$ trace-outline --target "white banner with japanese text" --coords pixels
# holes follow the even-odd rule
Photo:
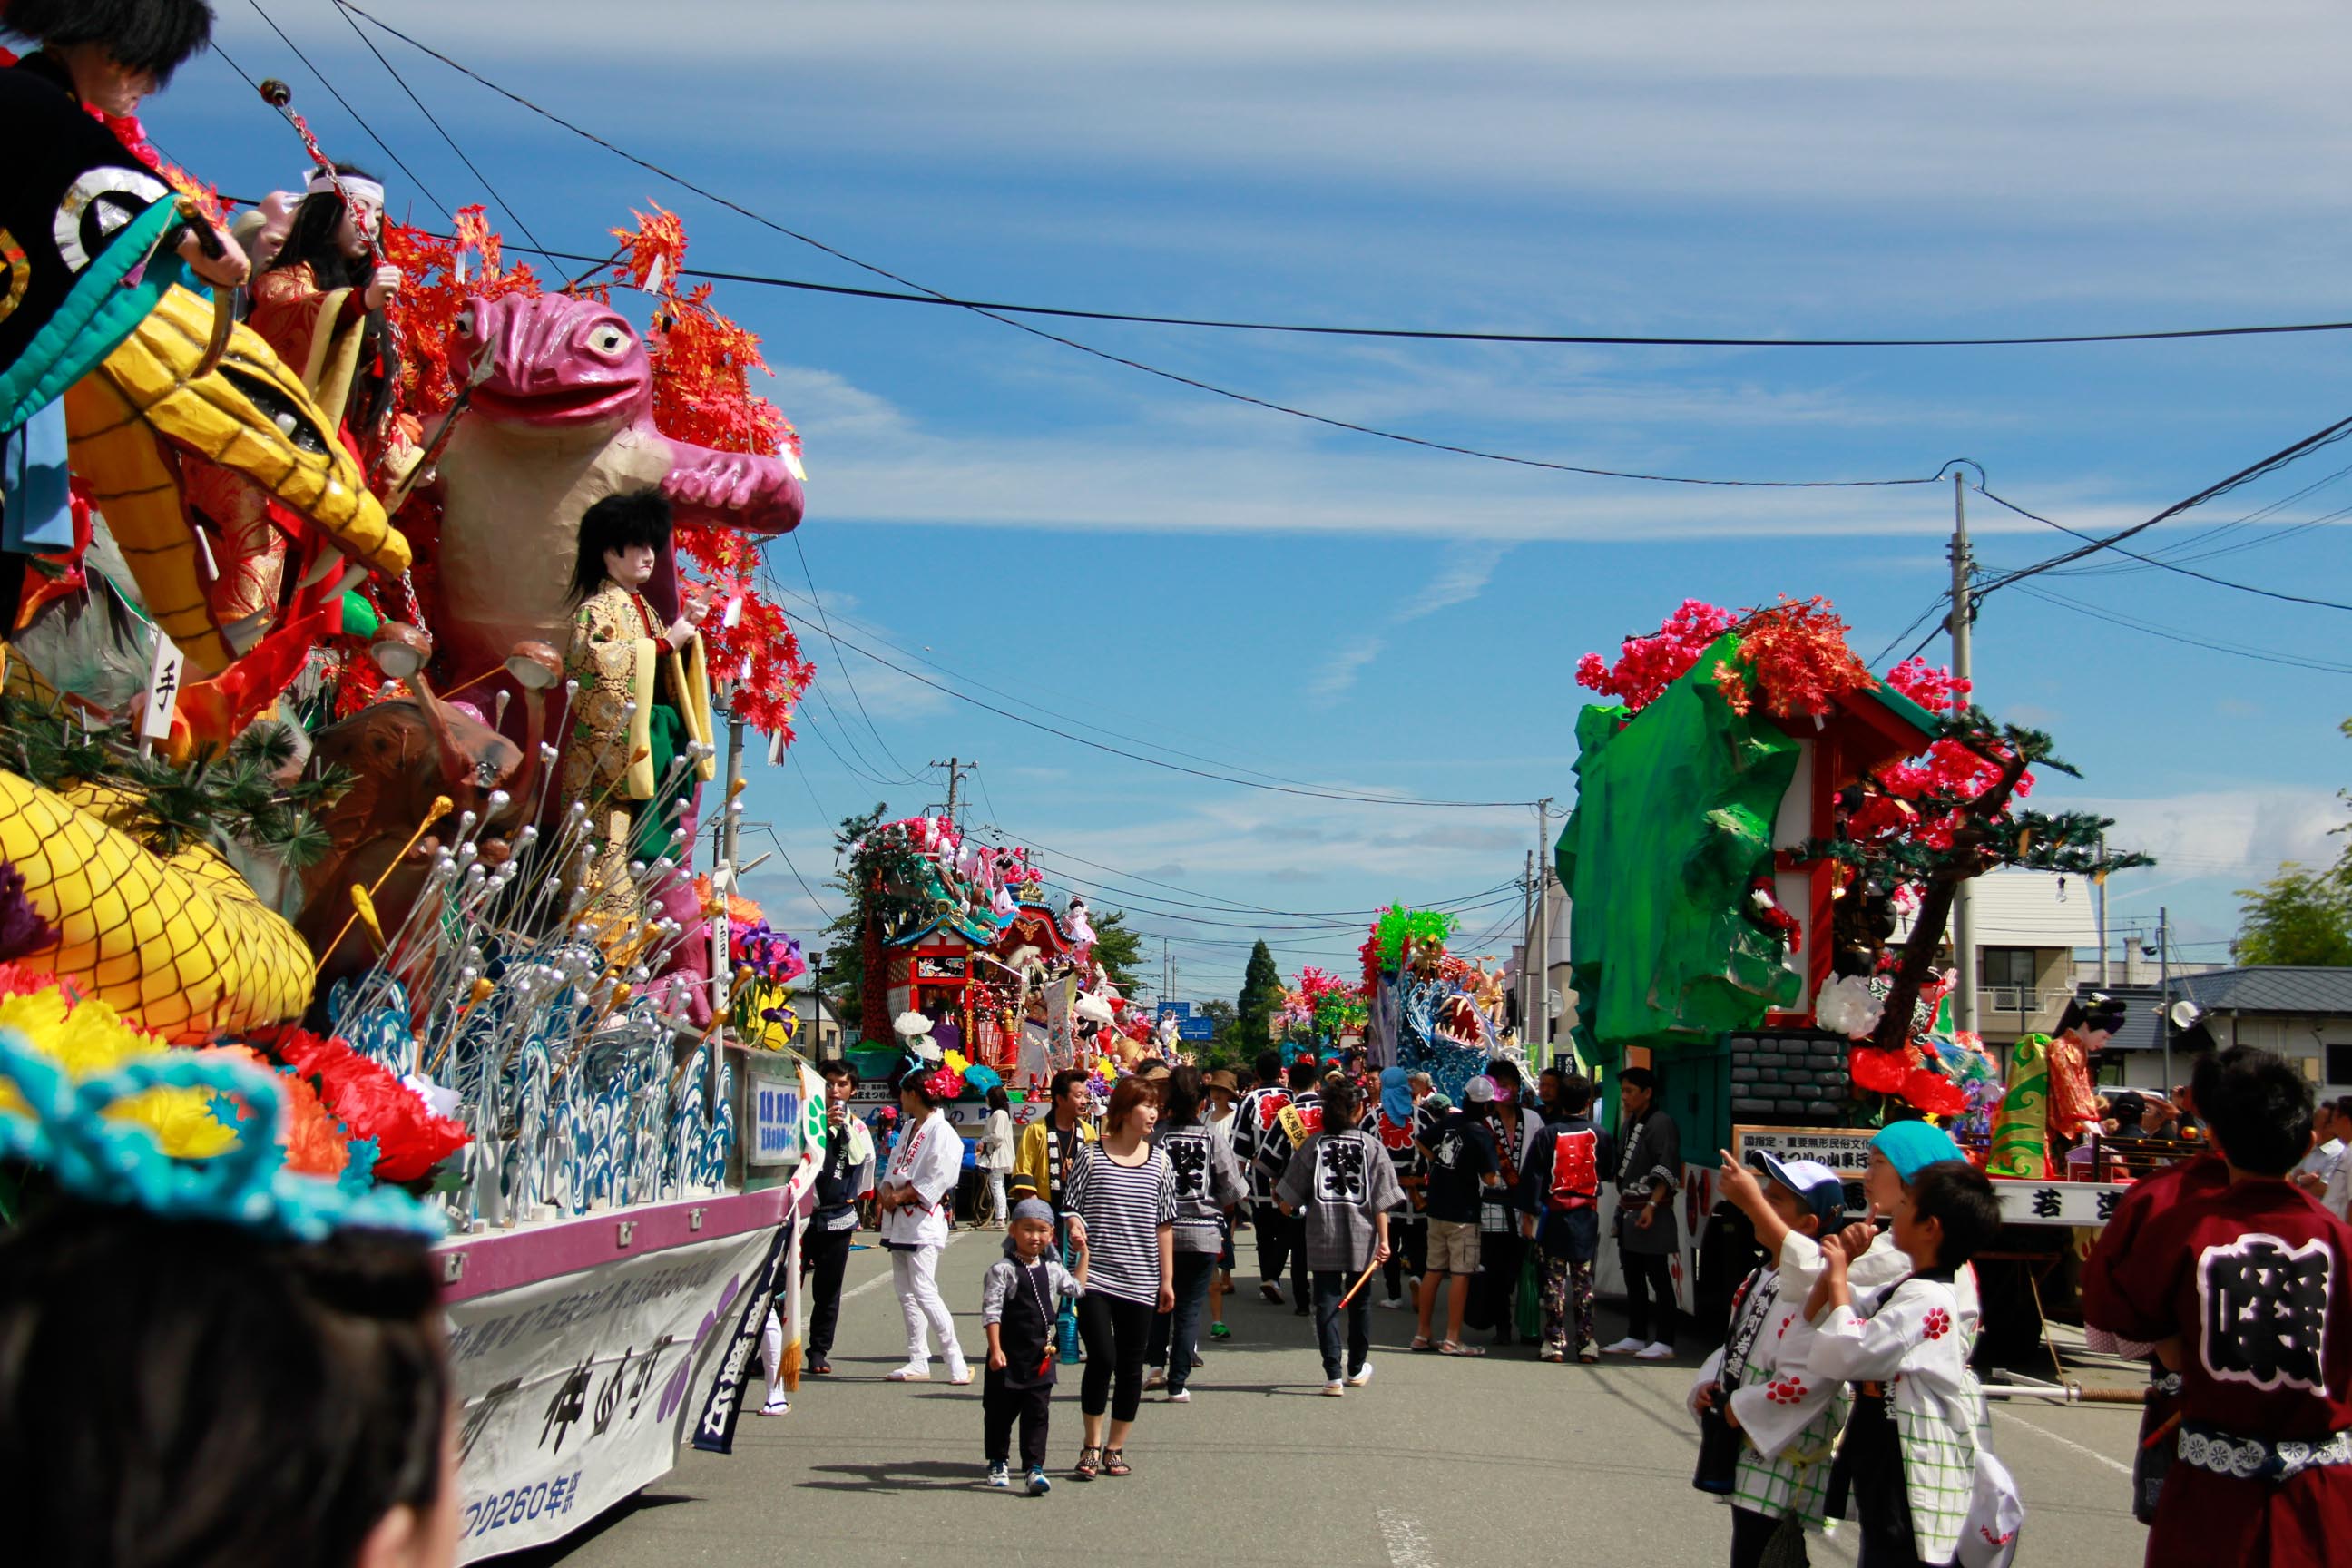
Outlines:
[[[669,1471],[728,1338],[728,1309],[761,1267],[774,1232],[761,1229],[664,1249],[449,1305],[449,1350],[460,1403],[461,1562],[472,1562],[558,1539]]]

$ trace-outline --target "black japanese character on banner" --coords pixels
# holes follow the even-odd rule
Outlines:
[[[2198,1262],[2201,1358],[2206,1371],[2218,1380],[2246,1382],[2265,1390],[2285,1385],[2314,1391],[2322,1389],[2324,1338],[2331,1293],[2333,1256],[2325,1239],[2293,1247],[2279,1237],[2253,1232],[2229,1245],[2206,1247]]]
[[[520,1391],[522,1385],[520,1377],[499,1383],[489,1389],[477,1406],[467,1415],[459,1436],[461,1460],[469,1457],[500,1405]]]
[[[2032,1196],[2032,1213],[2035,1217],[2044,1219],[2054,1219],[2060,1217],[2062,1211],[2062,1196],[2054,1187],[2037,1188]]]
[[[623,1358],[598,1392],[594,1408],[593,1436],[601,1436],[608,1430],[618,1409],[634,1348],[630,1346],[625,1352]]]
[[[1365,1144],[1353,1137],[1340,1140],[1327,1140],[1321,1144],[1316,1176],[1316,1195],[1318,1201],[1345,1204],[1360,1204],[1367,1195]]]
[[[1195,1199],[1206,1196],[1209,1187],[1209,1152],[1205,1142],[1193,1137],[1171,1138],[1162,1146],[1174,1173],[1176,1197]]]
[[[559,1454],[570,1426],[583,1418],[591,1378],[590,1371],[591,1360],[584,1360],[560,1381],[546,1410],[540,1447],[546,1447],[552,1434],[555,1453]]]
[[[2109,1189],[2097,1193],[2095,1197],[2096,1217],[2099,1223],[2104,1224],[2112,1219],[2122,1194],[2119,1190]]]

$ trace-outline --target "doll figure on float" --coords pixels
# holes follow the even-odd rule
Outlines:
[[[2093,1081],[2090,1057],[2105,1047],[2111,1036],[2125,1023],[2126,1004],[2095,992],[2088,999],[2070,999],[2061,1018],[2058,1035],[2046,1047],[2049,1082],[2048,1129],[2053,1157],[2058,1158],[2098,1128],[2102,1117]]]
[[[583,513],[571,588],[573,613],[564,673],[579,682],[564,742],[564,798],[586,803],[599,850],[591,870],[592,912],[632,919],[643,916],[643,901],[627,873],[632,860],[652,863],[668,850],[675,828],[690,820],[697,786],[714,776],[710,692],[700,626],[709,605],[698,589],[684,590],[677,616],[666,618],[645,596],[670,547],[671,504],[656,490],[604,497]]]
[[[384,311],[406,284],[402,270],[383,260],[379,247],[386,194],[382,184],[352,164],[314,170],[302,194],[271,193],[248,229],[257,250],[267,258],[250,285],[248,322],[303,383],[380,494],[397,483],[420,456],[394,416],[401,353]],[[257,487],[211,466],[190,479],[191,501],[213,527],[218,575],[206,588],[216,616],[227,620],[276,611],[284,594],[290,540],[301,536],[291,519],[275,514]]]

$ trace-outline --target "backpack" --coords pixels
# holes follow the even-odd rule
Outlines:
[[[1555,1134],[1547,1194],[1548,1207],[1551,1213],[1561,1214],[1596,1207],[1599,1193],[1599,1136],[1596,1131],[1589,1128]]]

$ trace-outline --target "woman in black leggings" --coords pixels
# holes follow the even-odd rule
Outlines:
[[[1147,1142],[1158,1117],[1158,1102],[1150,1089],[1132,1077],[1120,1079],[1113,1089],[1099,1144],[1086,1146],[1065,1188],[1064,1212],[1090,1261],[1087,1289],[1078,1306],[1078,1327],[1087,1352],[1080,1393],[1085,1445],[1074,1474],[1081,1480],[1131,1473],[1123,1449],[1140,1403],[1146,1347],[1155,1312],[1173,1310],[1174,1173],[1169,1161]]]

